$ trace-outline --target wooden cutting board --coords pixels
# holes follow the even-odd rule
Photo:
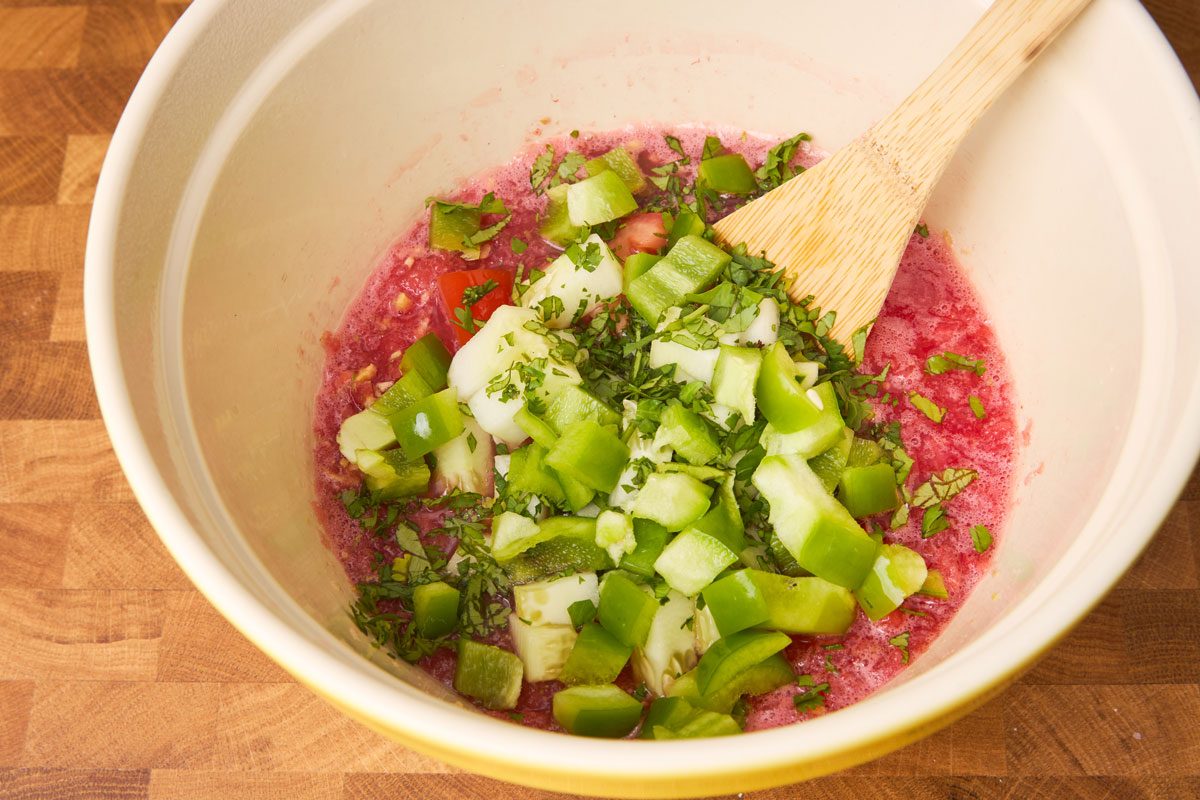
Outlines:
[[[143,66],[184,6],[136,0],[82,5],[58,0],[0,0],[0,798],[539,798],[558,797],[465,774],[399,746],[340,716],[263,657],[213,611],[168,558],[135,503],[106,440],[89,376],[82,323],[81,279],[85,229],[97,173],[111,132]],[[1061,646],[1003,695],[947,730],[877,762],[799,787],[751,794],[756,798],[1200,798],[1200,479],[1195,475],[1154,543],[1116,591]],[[1196,78],[1200,77],[1200,0],[1155,0],[1148,4]]]

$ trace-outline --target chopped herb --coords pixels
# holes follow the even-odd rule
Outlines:
[[[929,230],[926,223],[921,222],[917,225],[915,229],[916,233],[923,238],[928,238],[929,234]]]
[[[968,402],[973,414],[978,420],[982,420],[986,418],[987,414],[986,410],[980,398],[974,395],[969,395]]]
[[[553,145],[547,144],[545,150],[535,158],[532,164],[530,174],[530,184],[533,190],[539,194],[542,192],[541,186],[545,181],[550,173],[555,155]]]
[[[904,614],[911,616],[923,618],[928,617],[928,613],[918,610],[909,608],[902,605],[897,610]]]
[[[551,186],[574,182],[577,178],[577,173],[580,168],[586,162],[587,158],[580,153],[573,151],[564,155],[550,183]]]
[[[686,153],[680,141],[677,137],[670,135],[665,135],[664,140],[670,149],[682,156],[686,158]]]
[[[482,284],[467,287],[463,292],[461,305],[454,310],[454,323],[468,332],[473,333],[478,329],[479,323],[473,316],[473,306],[494,290],[500,287],[495,280],[489,279]]]
[[[840,651],[845,649],[844,644],[838,643],[833,643],[831,644],[823,645],[823,649],[830,651]]]
[[[978,477],[978,473],[973,469],[965,468],[948,468],[940,473],[934,473],[930,476],[929,480],[917,487],[912,496],[912,504],[920,508],[928,508],[937,503],[947,502],[967,487]]]
[[[895,530],[904,526],[908,523],[910,514],[910,506],[906,503],[900,506],[893,514],[889,523],[889,529]]]
[[[524,715],[522,713],[514,711],[510,711],[506,713],[510,719],[515,722],[519,724],[523,723],[524,719]]]
[[[724,148],[719,138],[714,136],[706,136],[703,147],[701,159],[706,160],[722,154],[724,152]]]
[[[832,674],[838,674],[838,670],[833,663],[832,658],[829,654],[825,654],[824,659],[824,666],[826,671]]]
[[[777,187],[799,173],[804,171],[803,167],[793,167],[792,162],[802,142],[811,140],[811,136],[806,133],[800,133],[795,136],[785,140],[769,150],[763,164],[755,173],[761,191],[765,192]]]
[[[977,525],[972,527],[970,532],[973,545],[976,551],[981,554],[987,551],[990,547],[993,541],[993,537],[988,528],[983,525]]]
[[[510,247],[513,253],[519,255],[525,252],[528,246],[526,242],[515,236],[510,239]]]
[[[870,324],[868,324],[856,330],[852,335],[852,345],[853,357],[855,362],[861,364],[865,353],[865,346]]]
[[[944,510],[940,504],[935,504],[925,509],[921,524],[921,534],[922,538],[931,538],[937,534],[949,528],[950,524],[950,520],[945,514]]]
[[[910,661],[909,646],[911,635],[908,630],[889,639],[889,644],[899,649],[901,653],[902,663],[906,664]]]
[[[631,693],[634,698],[640,701],[645,700],[649,695],[649,688],[643,683],[639,683]]]
[[[940,424],[946,413],[946,409],[941,407],[931,400],[914,391],[908,392],[908,398],[913,407],[920,411],[927,417],[934,422]]]
[[[797,684],[802,690],[793,696],[793,703],[796,710],[801,713],[808,713],[824,707],[826,694],[830,689],[829,683],[825,682],[817,684],[811,675],[800,675],[797,680]]]
[[[983,359],[974,359],[950,352],[944,352],[939,355],[930,356],[926,362],[925,369],[931,375],[939,375],[952,370],[961,370],[974,372],[978,376],[982,376],[986,371],[986,365]]]
[[[593,242],[589,242],[584,249],[577,243],[570,244],[564,252],[575,266],[587,272],[594,272],[599,265],[602,258],[602,252],[600,246]]]

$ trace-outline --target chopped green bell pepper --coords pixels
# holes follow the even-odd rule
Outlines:
[[[640,193],[646,186],[646,180],[644,175],[633,156],[624,147],[617,147],[603,154],[584,163],[584,169],[590,177],[610,169],[619,176],[632,194]]]
[[[512,582],[518,584],[540,579],[547,576],[595,571],[612,568],[613,564],[607,553],[592,540],[567,536],[561,536],[538,543],[501,566]],[[544,524],[556,518],[549,518]]]
[[[843,429],[842,437],[826,450],[808,460],[809,465],[819,478],[827,491],[833,493],[837,487],[847,463],[854,439],[853,431],[847,427]]]
[[[570,224],[576,226],[593,226],[615,220],[637,210],[638,205],[621,176],[612,170],[606,170],[568,186],[567,191],[567,205]]]
[[[608,573],[601,586],[598,617],[601,625],[620,642],[627,646],[638,647],[645,643],[658,606],[654,598],[626,576],[618,572]]]
[[[649,270],[631,283],[626,294],[631,305],[651,324],[656,324],[666,309],[680,305],[687,295],[696,293],[711,284],[732,259],[729,253],[696,235],[686,235],[679,239],[662,259]]]
[[[458,642],[458,656],[453,685],[459,693],[477,700],[487,708],[500,710],[515,708],[521,691],[524,666],[520,658],[514,654],[500,648],[463,638]]]
[[[725,569],[737,561],[738,555],[719,540],[693,528],[684,531],[669,543],[654,564],[655,569],[671,587],[685,595],[694,596],[706,587]]]
[[[705,604],[711,613],[721,635],[725,636],[760,625],[769,619],[767,604],[762,592],[754,580],[750,570],[738,570],[706,587],[702,592]]]
[[[763,352],[763,361],[756,386],[756,397],[759,408],[768,421],[781,433],[792,433],[803,429],[818,421],[821,411],[798,382],[796,367],[783,342],[777,342]]]
[[[689,475],[680,472],[666,473],[657,472],[650,474],[634,502],[632,512],[634,517],[653,520],[664,526],[669,531],[680,531],[703,516],[709,508],[709,500],[713,492],[712,487]]]
[[[567,192],[568,184],[560,184],[547,190],[546,194],[548,201],[547,209],[539,224],[539,232],[542,237],[555,244],[563,246],[579,238],[582,232],[582,228],[571,223],[568,211]]]
[[[632,254],[626,259],[623,269],[623,293],[627,293],[629,286],[639,277],[661,260],[661,256],[653,254],[637,252]]]
[[[417,459],[458,436],[464,428],[461,413],[459,409],[456,389],[449,388],[418,401],[391,416],[390,421],[400,447],[407,459]]]
[[[621,416],[588,390],[575,384],[565,384],[551,395],[543,420],[560,436],[569,425],[584,420],[591,420],[602,426],[618,426],[621,421]]]
[[[747,669],[722,686],[706,694],[700,694],[697,683],[698,669],[694,669],[677,679],[667,692],[668,696],[683,698],[693,706],[720,713],[728,713],[740,697],[761,695],[793,682],[796,678],[794,671],[782,653],[776,653]]]
[[[712,388],[716,402],[738,411],[746,424],[752,424],[755,418],[756,404],[754,393],[762,363],[762,352],[759,348],[721,345],[713,377]]]
[[[926,596],[933,597],[937,599],[949,599],[949,593],[944,581],[944,578],[940,570],[929,570],[925,581],[917,593]]]
[[[568,685],[604,684],[614,682],[633,653],[633,647],[621,642],[601,626],[594,623],[588,623],[583,626],[558,679]]]
[[[545,463],[559,473],[597,491],[610,492],[616,488],[621,474],[630,456],[629,447],[609,428],[603,427],[588,418],[568,425],[546,455]]]
[[[569,733],[592,737],[617,738],[627,735],[635,728],[641,716],[643,705],[614,684],[594,686],[577,686],[562,690],[555,694],[552,701],[552,710],[555,720]]]
[[[480,247],[468,243],[467,239],[480,231],[482,212],[478,207],[472,207],[438,201],[431,203],[429,235],[429,243],[433,248],[463,253],[463,257],[468,260],[478,259],[480,255]]]
[[[883,459],[883,450],[877,442],[866,438],[855,437],[847,458],[847,467],[863,467],[870,466],[879,462]]]
[[[897,508],[900,503],[895,471],[890,464],[877,463],[869,466],[849,467],[842,474],[837,493],[838,498],[854,518],[862,518]]]
[[[457,625],[460,594],[459,590],[442,581],[417,586],[413,592],[414,623],[419,634],[427,638],[436,638],[452,632]]]
[[[670,222],[667,243],[667,250],[671,248],[681,239],[686,236],[691,235],[699,237],[703,235],[706,226],[703,220],[691,208],[683,207]]]
[[[729,636],[724,636],[712,645],[702,658],[696,668],[697,688],[702,696],[714,693],[754,666],[785,649],[792,642],[787,635],[779,632],[743,631]]]
[[[649,579],[654,575],[654,563],[664,549],[669,532],[660,524],[648,519],[634,518],[633,522],[636,545],[634,550],[623,558],[620,563],[620,568]]]
[[[928,572],[923,558],[913,550],[896,544],[883,544],[869,573],[854,593],[860,605],[871,620],[878,620],[894,611],[911,595],[921,590],[927,578]]]
[[[733,735],[741,732],[741,728],[731,715],[693,707],[687,700],[681,697],[663,697],[655,700],[651,706],[644,721],[640,738],[653,739],[669,739],[692,738]]]
[[[547,449],[552,446],[558,437],[557,432],[544,420],[530,411],[526,404],[514,416],[514,421],[533,441],[542,447]]]
[[[697,465],[709,464],[721,455],[721,448],[709,423],[700,415],[684,407],[677,402],[671,402],[662,413],[659,434],[675,451],[681,457],[690,464]]]
[[[760,592],[767,614],[764,627],[791,634],[816,635],[841,635],[848,629],[855,619],[855,604],[853,596],[849,590],[814,576],[806,577],[790,577],[758,570],[747,570],[748,576]]]
[[[734,491],[734,478],[731,473],[723,482],[716,492],[716,500],[710,509],[697,521],[687,528],[705,533],[721,542],[735,553],[740,553],[745,547],[744,525]]]
[[[709,188],[719,193],[741,195],[751,194],[757,191],[758,187],[752,171],[743,156],[731,153],[702,160],[698,168],[698,179]]]
[[[800,456],[776,455],[764,458],[752,477],[752,482],[770,505],[769,519],[775,533],[802,568],[839,586],[854,588],[861,584],[874,562],[878,546],[853,519],[843,506],[827,493],[819,478]]]
[[[405,460],[403,453],[398,449],[379,452],[362,450],[356,452],[356,461],[360,469],[364,474],[364,482],[367,487],[379,500],[394,500],[423,494],[428,491],[431,474],[428,466],[424,459]]]
[[[391,415],[434,393],[434,388],[430,386],[419,371],[414,370],[405,373],[375,401],[372,408],[385,415]],[[443,379],[443,389],[445,383]]]
[[[432,391],[437,391],[447,387],[447,374],[451,359],[450,354],[438,336],[431,332],[413,342],[403,353],[400,364],[403,373],[408,374],[414,372],[419,374]]]
[[[554,472],[545,462],[547,450],[535,442],[512,452],[507,478],[509,490],[515,493],[529,493],[545,499],[560,506],[565,504],[566,497],[561,484]]]

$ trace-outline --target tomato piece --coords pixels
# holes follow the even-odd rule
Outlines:
[[[497,308],[511,303],[513,277],[508,271],[501,269],[472,269],[445,273],[436,278],[442,298],[446,315],[455,334],[458,346],[465,344],[482,323],[488,319]],[[464,295],[470,288],[484,285],[493,280],[496,286],[470,305],[470,316],[475,322],[470,331],[462,326],[460,310],[465,308]]]
[[[661,212],[646,212],[633,215],[618,229],[610,244],[614,253],[623,260],[633,253],[637,252],[657,254],[666,244],[667,235]]]

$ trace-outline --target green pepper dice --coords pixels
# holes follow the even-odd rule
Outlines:
[[[713,617],[722,637],[765,623],[769,617],[766,601],[749,570],[739,570],[707,586],[702,593],[706,605]]]
[[[457,623],[460,592],[446,583],[440,581],[415,587],[413,594],[414,622],[420,635],[427,638],[437,638],[453,631]]]
[[[646,187],[646,179],[635,158],[623,147],[617,147],[595,158],[589,160],[583,165],[590,178],[607,170],[617,173],[631,193],[640,193]]]
[[[796,677],[794,671],[782,653],[776,653],[743,671],[727,683],[704,694],[700,694],[697,681],[698,669],[694,669],[678,678],[667,691],[667,696],[683,698],[694,707],[720,713],[728,713],[743,695],[755,696],[766,693],[795,681]]]
[[[451,359],[449,352],[436,334],[431,332],[413,342],[404,352],[400,364],[402,370],[405,374],[417,372],[433,391],[444,389],[447,385],[447,374]]]
[[[908,548],[893,544],[884,544],[879,549],[879,553],[868,575],[854,593],[867,616],[873,620],[878,620],[897,609],[907,597],[921,590],[928,576],[926,565],[921,555]]]
[[[638,647],[644,644],[649,633],[658,605],[654,598],[627,577],[615,571],[606,576],[600,589],[599,616],[600,624],[620,642],[628,647]]]
[[[649,519],[635,518],[633,522],[636,547],[621,560],[620,568],[649,579],[654,575],[654,563],[662,552],[665,546],[668,535],[666,528],[660,524]]]
[[[480,643],[469,639],[459,639],[454,688],[462,694],[477,700],[486,707],[492,709],[511,709],[516,707],[522,684],[524,665],[520,658],[512,653],[497,647]]]
[[[717,193],[743,195],[755,193],[758,188],[754,175],[744,157],[739,154],[727,154],[701,160],[698,170],[698,179]]]
[[[409,459],[419,458],[431,452],[437,447],[457,437],[464,429],[461,412],[458,407],[457,392],[453,387],[421,399],[390,417],[390,421],[404,455]]]
[[[713,281],[733,259],[728,253],[697,235],[688,234],[673,243],[666,256],[638,278],[632,281],[626,293],[628,300],[643,318],[655,325],[666,309],[681,304],[685,297],[702,289]]]
[[[559,677],[562,682],[568,685],[597,684],[610,683],[616,679],[632,655],[634,647],[622,643],[600,625],[589,622],[582,627]]]
[[[405,373],[396,381],[377,399],[372,408],[382,414],[391,415],[434,393],[434,388],[430,386],[418,370]]]
[[[627,292],[631,283],[661,260],[661,256],[641,252],[631,254],[625,261],[623,269],[623,292]]]
[[[594,686],[578,686],[562,690],[553,696],[552,710],[555,720],[569,733],[592,737],[617,738],[627,735],[635,728],[642,714],[642,704],[614,684]]]
[[[895,471],[890,464],[878,463],[868,466],[846,468],[842,474],[838,489],[838,498],[854,518],[860,518],[895,509],[900,503]]]
[[[678,403],[672,401],[662,413],[660,433],[680,457],[690,464],[697,465],[709,464],[721,455],[721,450],[711,426],[703,417]]]
[[[591,420],[585,419],[568,425],[546,455],[546,463],[559,473],[597,491],[610,492],[615,489],[630,455],[629,447],[610,429],[604,427]]]
[[[787,635],[779,632],[743,631],[717,640],[701,659],[696,668],[697,687],[701,695],[709,694],[718,690],[747,670],[786,648],[792,642]]]
[[[796,366],[782,342],[777,342],[763,352],[763,359],[756,386],[756,398],[759,409],[767,420],[781,433],[794,433],[819,421],[822,409],[815,404],[798,382]]]
[[[553,243],[563,246],[577,239],[582,231],[581,227],[571,223],[568,211],[567,195],[568,185],[563,184],[549,188],[546,192],[548,203],[546,212],[539,222],[539,232],[542,237]]]
[[[814,576],[792,577],[756,570],[747,570],[748,575],[760,592],[767,612],[765,627],[791,634],[816,635],[840,635],[847,631],[855,619],[855,602],[851,591]]]

